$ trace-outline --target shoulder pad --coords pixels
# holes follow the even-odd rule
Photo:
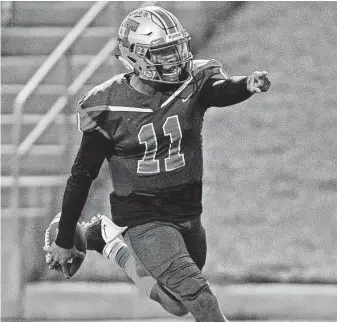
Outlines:
[[[98,130],[104,134],[108,139],[109,137],[106,131],[104,131],[99,121],[103,113],[108,110],[108,102],[109,96],[112,90],[113,90],[112,85],[115,84],[120,84],[125,74],[120,74],[115,76],[107,81],[95,87],[86,94],[79,100],[77,109],[77,113],[78,129],[84,132],[89,132],[94,130]]]
[[[96,106],[99,105],[106,104],[107,101],[111,90],[112,90],[111,86],[115,83],[117,84],[121,84],[124,74],[119,74],[101,84],[96,86],[87,93],[79,100],[78,104],[82,106],[83,108]]]
[[[194,77],[202,72],[206,72],[206,78],[213,78],[221,80],[224,80],[229,78],[227,74],[224,70],[222,64],[218,61],[214,59],[209,59],[211,60],[193,60],[193,65],[192,72]]]
[[[205,83],[211,78],[217,80],[224,80],[228,79],[228,75],[224,72],[222,64],[216,60],[212,59],[210,60],[193,60],[192,76],[191,80],[186,82],[178,91],[182,92],[184,90],[183,97],[189,97],[192,95],[198,95]]]
[[[204,67],[204,68],[208,66],[222,66],[221,63],[214,59],[200,59],[196,60],[193,60],[193,66],[192,70],[194,71],[200,68]]]

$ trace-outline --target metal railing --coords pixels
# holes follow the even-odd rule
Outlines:
[[[109,3],[108,1],[96,1],[93,5],[60,43],[46,60],[35,73],[16,97],[14,103],[14,115],[15,123],[12,132],[12,142],[14,149],[12,172],[13,182],[11,193],[11,207],[14,215],[17,211],[19,206],[19,178],[22,156],[28,152],[29,148],[23,152],[20,146],[21,131],[23,115],[22,111],[24,105],[28,99],[36,89],[38,85],[42,82],[55,66],[58,62],[74,43],[83,33],[90,24]]]
[[[35,127],[18,147],[17,147],[18,155],[23,156],[29,151],[34,143],[44,132],[57,116],[66,106],[70,97],[76,95],[86,82],[92,75],[110,55],[112,50],[116,49],[117,43],[117,39],[110,39],[106,44],[100,51],[89,63],[83,70],[76,78],[68,88],[65,95],[61,96],[53,105],[45,115],[40,119],[38,123]]]
[[[39,85],[51,71],[56,64],[97,16],[109,3],[109,1],[97,1],[61,42],[53,52],[41,66],[24,87],[17,96],[14,102],[14,118],[16,122],[12,133],[14,149],[14,155],[12,172],[11,208],[14,215],[19,207],[19,196],[20,178],[21,158],[29,152],[35,142],[39,138],[58,115],[67,105],[69,98],[77,94],[78,92],[92,75],[110,55],[117,45],[117,39],[110,39],[100,51],[89,63],[66,90],[66,94],[60,97],[46,114],[41,118],[36,126],[28,135],[20,145],[22,119],[23,115],[22,110],[25,103]],[[147,1],[140,4],[142,6],[154,5],[156,1]]]
[[[117,45],[117,39],[110,39],[106,44],[73,81],[68,87],[65,94],[58,99],[51,108],[39,121],[35,127],[20,144],[23,108],[27,100],[50,72],[56,64],[69,49],[89,25],[106,6],[110,2],[99,2],[94,4],[70,32],[62,41],[28,82],[22,90],[17,96],[14,102],[14,118],[16,121],[12,133],[14,149],[14,154],[12,172],[12,178],[9,178],[9,184],[12,183],[10,212],[14,218],[17,218],[19,225],[23,225],[23,221],[19,220],[17,215],[19,208],[20,185],[30,183],[29,177],[21,177],[20,172],[22,157],[28,153],[36,141],[67,105],[69,101],[83,86],[92,75],[110,55]],[[19,278],[16,289],[11,291],[18,295],[18,311],[20,316],[22,316],[23,304],[23,286],[22,279]],[[55,176],[50,177],[40,176],[37,185],[42,186],[50,186],[61,183]],[[21,269],[21,260],[22,256],[20,256],[19,261],[16,265],[18,276]],[[149,5],[155,2],[146,2],[141,5]],[[17,231],[24,231],[20,227]],[[48,183],[46,182],[48,177]]]

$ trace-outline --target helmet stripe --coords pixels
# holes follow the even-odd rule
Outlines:
[[[159,7],[155,7],[154,9],[153,7],[153,12],[156,13],[157,18],[159,16],[165,27],[168,34],[170,34],[178,31],[176,27],[176,23],[175,22],[172,18],[166,11]]]
[[[143,9],[145,9],[149,12],[159,20],[163,26],[165,30],[168,30],[168,27],[166,23],[162,18],[156,11],[155,13],[155,7],[146,7]]]
[[[179,30],[177,29],[178,25],[176,20],[178,19],[172,14],[172,13],[162,8],[158,7],[158,9],[162,11],[162,12],[165,16],[166,18],[167,16],[170,21],[171,19],[171,23],[174,25],[171,27],[175,28],[175,32]]]
[[[176,26],[178,32],[178,28],[177,19],[171,12],[167,11],[166,10],[167,15],[172,19],[174,25]]]

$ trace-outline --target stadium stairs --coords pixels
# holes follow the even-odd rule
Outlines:
[[[36,227],[45,227],[49,219],[48,214],[55,213],[55,208],[59,207],[63,189],[69,172],[72,152],[66,154],[67,144],[66,136],[71,136],[74,143],[73,148],[79,143],[80,133],[76,130],[74,113],[76,102],[69,104],[67,113],[59,115],[52,124],[34,144],[31,150],[22,160],[20,171],[19,213],[13,218],[10,210],[13,154],[14,150],[12,132],[15,121],[13,113],[13,105],[15,98],[35,72],[72,28],[82,17],[93,4],[93,2],[51,2],[35,1],[23,2],[2,2],[1,74],[1,198],[2,241],[2,258],[6,258],[6,264],[2,268],[2,311],[2,317],[20,316],[19,303],[19,284],[23,285],[32,278],[30,270],[20,271],[20,267],[33,267],[37,259],[41,261],[41,247],[43,242],[40,230],[38,241]],[[57,99],[66,92],[68,84],[79,74],[89,61],[105,44],[114,35],[123,15],[120,11],[121,4],[116,2],[108,5],[87,29],[39,86],[23,107],[23,114],[21,142],[26,137]],[[111,57],[98,70],[80,92],[76,99],[90,88],[110,78],[114,71],[115,60]],[[23,245],[17,240],[19,236],[23,237],[24,243],[29,244],[30,256],[23,260],[21,254]]]
[[[12,127],[15,121],[13,114],[13,104],[15,97],[48,56],[90,7],[93,2],[13,2],[12,13],[13,17],[9,25],[2,28],[2,54],[1,63],[2,85],[1,110],[2,126],[1,130],[2,186],[2,209],[7,209],[10,199],[9,192],[12,180],[10,176],[13,156],[12,133]],[[115,32],[115,25],[111,26],[112,17],[116,16],[116,10],[110,6],[97,19],[93,25],[89,27],[71,49],[68,55],[61,59],[56,66],[25,104],[23,112],[22,139],[25,138],[52,105],[66,90],[66,85],[69,81],[69,72],[73,79],[83,69],[93,55],[97,53]],[[50,201],[46,195],[50,195],[49,189],[32,188],[38,186],[37,182],[41,181],[41,186],[47,186],[46,180],[60,182],[56,179],[70,172],[64,162],[64,151],[65,135],[70,135],[64,132],[64,115],[60,115],[35,144],[22,163],[21,174],[25,179],[22,184],[21,207],[28,208],[39,208],[45,206]],[[107,61],[102,67],[90,80],[81,93],[87,91],[89,87],[110,78],[113,71],[112,61]],[[78,143],[79,136],[72,133],[75,137],[75,143]],[[75,123],[75,117],[71,117],[71,122]],[[72,64],[69,71],[69,60]],[[70,106],[73,112],[75,106]]]

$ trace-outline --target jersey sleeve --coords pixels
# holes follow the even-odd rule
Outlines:
[[[104,120],[106,117],[108,109],[109,111],[108,101],[110,93],[110,87],[106,82],[101,85],[97,86],[90,91],[79,100],[77,108],[77,126],[78,130],[87,133],[94,131],[98,131],[102,133],[106,138],[110,138],[108,131],[104,127]]]
[[[246,81],[247,77],[245,76],[237,76],[229,77],[226,72],[225,72],[221,63],[215,60],[212,60],[208,62],[209,67],[206,69],[209,73],[204,73],[204,79],[198,96],[199,100],[204,108],[206,109],[212,106],[223,107],[233,105],[241,102],[247,99],[253,95],[247,89]]]
[[[69,249],[73,247],[73,239],[75,232],[77,222],[81,214],[86,201],[92,183],[97,177],[103,162],[105,158],[109,158],[111,156],[113,148],[111,142],[100,133],[95,131],[93,132],[84,133],[82,139],[80,147],[71,170],[71,174],[67,181],[62,203],[62,207],[61,216],[59,224],[59,231],[55,242],[58,246]]]
[[[234,105],[246,100],[252,96],[253,94],[247,90],[246,85],[246,76],[235,76],[225,80],[221,80],[209,79],[205,84],[201,92],[200,93],[199,98],[205,108],[208,108],[212,106],[217,107],[224,107]]]
[[[210,59],[212,60],[194,60],[193,63],[193,74],[194,78],[204,80],[202,81],[207,81],[208,79],[221,80],[225,80],[229,78],[222,65],[220,62],[214,59]]]

